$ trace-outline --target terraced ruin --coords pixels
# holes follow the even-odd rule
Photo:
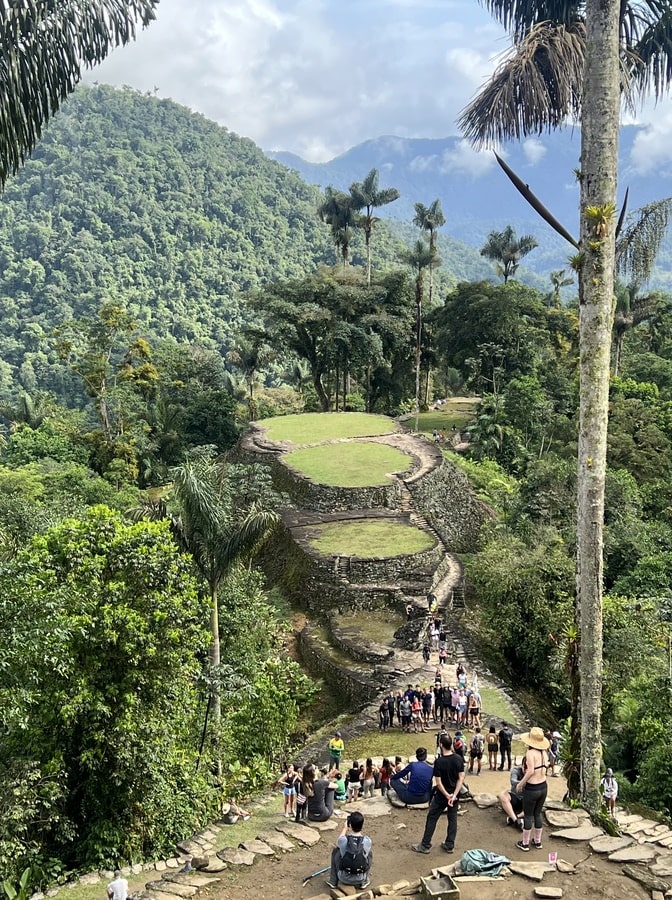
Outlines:
[[[417,669],[420,625],[426,618],[429,597],[436,598],[439,609],[459,607],[463,602],[462,570],[457,554],[475,546],[481,525],[491,513],[474,495],[464,475],[444,458],[440,449],[423,437],[405,432],[400,424],[384,416],[333,413],[274,418],[256,423],[242,440],[240,448],[246,459],[269,466],[277,489],[289,496],[293,505],[280,511],[283,527],[271,545],[265,548],[262,563],[272,583],[280,584],[289,599],[307,614],[297,640],[305,665],[337,688],[353,710],[363,707],[382,691]],[[405,625],[407,604],[413,605],[415,616]],[[389,624],[391,618],[401,625],[392,631]],[[376,460],[367,467],[361,459]],[[356,470],[357,480],[347,476]]]

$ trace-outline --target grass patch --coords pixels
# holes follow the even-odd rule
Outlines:
[[[398,431],[396,423],[388,417],[363,413],[351,412],[353,413],[317,413],[295,414],[260,420],[257,424],[265,428],[269,439],[273,441],[289,441],[295,444],[313,444],[335,439],[381,435]]]
[[[515,721],[515,714],[502,693],[495,688],[483,687],[480,691],[482,699],[482,708],[483,712],[481,716],[482,730],[487,731],[491,722],[497,726],[499,732],[502,721],[512,722]]]
[[[293,451],[284,455],[283,459],[290,466],[315,482],[342,487],[362,487],[389,484],[391,473],[404,471],[410,468],[412,461],[408,455],[397,449],[384,444],[355,442],[351,444],[326,444]]]
[[[429,437],[434,429],[441,431],[446,438],[452,428],[462,429],[474,419],[478,398],[463,399],[458,400],[450,400],[438,410],[432,409],[419,414],[419,430]]]
[[[360,763],[368,757],[386,757],[393,761],[396,754],[406,758],[413,756],[418,747],[424,746],[430,754],[435,754],[437,730],[431,730],[425,733],[411,734],[401,732],[395,728],[385,733],[373,730],[361,734],[351,740],[346,742],[344,758],[348,764],[351,759],[357,759]]]
[[[310,539],[311,546],[325,555],[334,555],[351,556],[362,558],[387,557],[416,553],[430,549],[433,545],[433,540],[428,534],[414,527],[397,522],[364,519],[351,522],[342,522],[326,523],[313,528],[320,535]]]

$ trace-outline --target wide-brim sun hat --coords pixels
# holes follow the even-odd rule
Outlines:
[[[537,727],[532,727],[529,732],[521,734],[520,739],[522,742],[535,749],[544,750],[548,749],[550,746],[550,741],[545,737],[541,728]]]

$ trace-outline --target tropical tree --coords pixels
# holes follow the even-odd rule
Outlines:
[[[579,274],[580,354],[580,393],[577,526],[577,616],[580,627],[581,794],[592,810],[598,811],[601,744],[602,611],[603,527],[607,437],[609,367],[615,258],[617,161],[622,71],[633,76],[630,83],[644,91],[652,86],[659,95],[672,77],[667,30],[667,3],[622,4],[613,0],[587,0],[586,4],[558,3],[553,9],[516,0],[485,0],[489,9],[513,33],[514,51],[495,73],[492,80],[462,114],[461,123],[473,141],[519,137],[559,126],[572,114],[581,120],[580,220],[581,226],[580,249],[575,261]],[[576,711],[572,721],[578,726]]]
[[[521,259],[539,245],[533,235],[524,235],[517,239],[514,228],[509,225],[501,232],[491,231],[486,242],[480,251],[481,255],[495,262],[497,274],[503,278],[505,284],[515,275]]]
[[[350,249],[354,233],[353,229],[357,223],[356,211],[352,204],[352,197],[344,192],[336,190],[331,186],[327,186],[324,197],[318,208],[318,217],[331,227],[332,239],[339,255],[344,269],[348,266]]]
[[[420,376],[423,322],[424,275],[426,270],[430,271],[441,263],[431,247],[421,240],[417,240],[413,247],[402,255],[402,260],[415,271],[416,334],[415,349],[415,429],[417,433],[419,423],[420,395]]]
[[[268,534],[278,521],[277,514],[268,508],[255,490],[255,499],[241,496],[236,487],[236,470],[221,458],[214,458],[207,452],[201,452],[182,465],[171,470],[172,480],[171,504],[176,510],[169,518],[172,531],[180,547],[191,556],[200,575],[207,587],[210,605],[210,625],[211,635],[210,656],[211,674],[210,703],[217,737],[221,721],[219,590],[224,580],[236,564],[251,553]],[[133,517],[167,518],[168,509],[164,500],[132,511]],[[218,769],[221,776],[221,759],[217,759]]]
[[[414,203],[415,215],[412,223],[427,233],[430,249],[432,253],[436,253],[436,249],[437,229],[444,225],[446,220],[442,210],[440,201],[438,198],[431,202],[430,207],[425,207],[423,203],[418,202]],[[430,266],[429,279],[428,303],[431,308],[433,297],[433,270]]]
[[[27,3],[6,0],[0,4],[0,46],[3,62],[0,73],[0,188],[4,187],[8,176],[16,172],[35,147],[45,125],[80,81],[83,68],[89,68],[102,61],[115,46],[126,44],[135,38],[136,21],[146,27],[154,18],[159,0],[68,0],[64,3],[53,0],[33,0]]]
[[[364,231],[367,260],[367,285],[371,285],[371,242],[374,226],[379,220],[374,214],[374,210],[398,199],[400,195],[396,188],[379,189],[379,172],[374,167],[365,178],[363,182],[356,182],[351,185],[350,190],[351,203],[352,209],[358,213],[357,224]]]
[[[228,360],[241,372],[247,384],[248,392],[248,413],[250,423],[256,419],[256,406],[254,391],[258,373],[275,355],[273,350],[268,346],[264,334],[253,330],[248,330],[246,334],[240,336],[235,345],[227,355]]]
[[[562,288],[570,285],[574,283],[574,279],[570,276],[566,275],[566,269],[559,270],[555,270],[550,272],[550,277],[553,289],[551,296],[552,304],[555,308],[560,308],[561,302],[560,292]]]
[[[613,375],[618,377],[621,365],[623,346],[626,334],[640,324],[658,317],[667,306],[667,302],[661,293],[657,292],[640,295],[640,285],[637,281],[633,281],[628,284],[617,283],[616,290],[616,299],[613,328],[614,344]]]

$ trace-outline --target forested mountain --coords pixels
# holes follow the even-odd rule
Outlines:
[[[440,198],[446,219],[445,234],[470,246],[480,247],[491,230],[500,230],[511,223],[519,234],[533,233],[540,245],[525,261],[525,270],[542,276],[546,285],[549,271],[566,267],[571,248],[535,214],[497,165],[491,151],[477,153],[455,136],[442,139],[411,139],[394,136],[383,136],[358,144],[332,160],[320,164],[310,163],[288,152],[270,152],[270,156],[296,171],[311,184],[346,189],[363,172],[375,167],[380,170],[382,184],[396,186],[402,194],[398,202],[380,211],[382,216],[406,219],[412,217],[413,201],[429,202],[436,197]],[[573,234],[578,232],[578,187],[575,175],[580,153],[580,132],[579,128],[553,132],[519,143],[508,144],[500,151],[507,162]],[[622,198],[626,188],[630,188],[629,205],[630,210],[672,195],[672,171],[669,165],[652,165],[650,159],[644,159],[646,135],[642,127],[626,126],[621,129],[620,147],[621,169],[619,192]],[[672,281],[672,241],[667,241],[659,258],[654,280],[657,286],[668,287]]]
[[[301,277],[321,264],[336,261],[328,229],[317,217],[318,191],[281,165],[268,159],[255,144],[176,104],[132,91],[99,86],[78,91],[55,119],[24,170],[9,183],[0,212],[0,396],[8,395],[17,382],[30,392],[39,386],[72,397],[71,374],[58,355],[52,332],[63,323],[94,314],[108,301],[127,309],[146,336],[200,344],[226,354],[234,331],[242,325],[239,294],[276,279]],[[437,278],[445,286],[465,277],[482,277],[490,270],[476,252],[455,242],[442,246],[444,266]],[[374,268],[397,265],[403,239],[380,228],[376,238]],[[363,262],[363,246],[359,235],[353,246],[352,263]],[[414,240],[418,233],[408,231],[403,240]]]

